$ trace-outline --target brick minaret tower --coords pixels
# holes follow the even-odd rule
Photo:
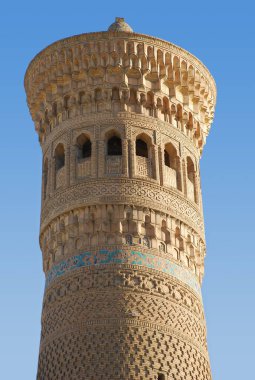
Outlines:
[[[25,85],[29,107],[43,152],[42,201],[40,239],[46,283],[42,315],[42,329],[37,379],[42,380],[146,380],[211,380],[206,338],[206,329],[200,288],[204,272],[205,240],[199,170],[199,161],[213,118],[216,95],[215,83],[205,66],[190,53],[170,43],[150,36],[134,33],[125,20],[118,17],[106,32],[88,33],[64,39],[54,43],[38,54],[29,65],[25,78]]]

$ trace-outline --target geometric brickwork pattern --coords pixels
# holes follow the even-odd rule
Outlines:
[[[203,262],[205,250],[204,241],[199,234],[186,223],[184,223],[165,212],[160,212],[152,207],[148,208],[126,204],[103,205],[99,205],[76,209],[63,214],[58,218],[54,218],[42,232],[40,240],[42,249],[44,253],[44,268],[47,272],[47,283],[50,281],[55,272],[61,273],[62,271],[69,270],[74,266],[104,263],[115,262],[128,260],[132,263],[131,259],[135,252],[140,252],[141,260],[139,258],[137,264],[142,260],[150,266],[149,257],[154,257],[154,267],[162,261],[161,271],[176,267],[175,273],[186,278],[191,285],[197,286],[189,272],[193,272],[200,282],[203,274]],[[174,265],[168,265],[170,257],[172,262],[174,262],[188,268],[188,271],[183,270],[183,274],[179,267]],[[150,248],[145,243],[143,233],[150,235]],[[145,215],[151,220],[147,225],[143,219]],[[120,254],[123,242],[126,246],[122,255]],[[73,256],[75,252],[75,261],[72,265]],[[120,247],[116,247],[116,243],[121,243]],[[133,199],[134,204],[140,202]],[[68,261],[62,260],[68,256]],[[84,260],[81,259],[85,251]],[[159,245],[162,249],[159,252]],[[53,264],[55,269],[51,268]]]
[[[141,380],[158,380],[158,373],[163,373],[170,380],[211,380],[210,369],[208,358],[190,343],[168,333],[162,332],[153,328],[121,325],[116,324],[114,328],[99,325],[70,330],[61,336],[53,339],[40,353],[37,379],[64,379],[73,380],[80,379],[84,380],[88,379]]]
[[[47,201],[43,210],[42,217],[43,226],[50,220],[59,215],[60,211],[63,212],[63,208],[70,209],[70,205],[80,208],[80,200],[85,198],[90,204],[97,204],[101,202],[105,199],[105,203],[110,200],[116,204],[121,202],[123,198],[123,193],[125,193],[126,200],[130,204],[139,202],[144,207],[152,207],[163,212],[167,212],[180,218],[194,228],[203,237],[204,231],[202,218],[201,214],[195,204],[184,198],[178,193],[171,191],[171,188],[163,188],[154,183],[147,183],[143,180],[136,179],[131,182],[124,179],[115,178],[114,180],[107,178],[102,181],[91,181],[91,179],[87,179],[86,185],[79,183],[71,188],[60,192],[56,192],[52,198]]]
[[[42,322],[42,334],[43,342],[48,341],[51,335],[66,331],[69,324],[93,324],[94,320],[109,324],[112,319],[116,321],[123,319],[132,321],[132,323],[154,324],[164,330],[174,331],[190,340],[194,340],[199,346],[206,348],[206,331],[203,317],[198,309],[203,310],[198,298],[178,284],[173,285],[171,278],[162,279],[157,292],[153,288],[154,274],[142,270],[132,271],[132,278],[128,278],[124,270],[120,272],[104,270],[104,277],[108,278],[108,282],[112,281],[110,286],[88,287],[80,279],[89,277],[89,273],[81,273],[77,276],[60,285],[46,294]],[[101,273],[94,272],[93,281],[103,281]],[[55,301],[46,302],[48,298],[52,300],[54,291]],[[119,286],[124,279],[124,286]]]
[[[213,119],[216,99],[216,87],[211,74],[199,60],[188,52],[166,41],[133,32],[121,17],[106,32],[88,33],[61,40],[47,47],[32,60],[25,75],[25,84],[28,106],[38,134],[43,156],[40,244],[46,281],[41,322],[42,326],[37,380],[212,380],[207,349],[206,327],[201,294],[201,286],[204,274],[205,242],[199,162]]]
[[[60,280],[46,291],[42,319],[42,341],[38,376],[53,376],[54,372],[48,372],[45,362],[49,359],[49,355],[59,355],[56,364],[56,374],[60,374],[66,378],[78,376],[79,367],[84,360],[88,362],[79,378],[86,378],[84,374],[93,378],[93,373],[101,378],[97,368],[93,369],[92,358],[99,362],[95,367],[100,366],[100,362],[98,355],[109,359],[109,350],[115,338],[114,346],[118,347],[118,355],[124,355],[128,351],[128,358],[123,362],[119,358],[116,367],[112,368],[112,358],[104,369],[104,378],[108,379],[137,378],[149,378],[156,379],[157,372],[166,371],[174,379],[210,379],[206,347],[206,331],[201,302],[199,298],[181,283],[173,281],[169,276],[155,275],[153,271],[137,270],[124,270],[109,269],[86,271],[82,267],[79,273],[70,275],[66,280]],[[67,363],[61,363],[63,339],[73,348],[68,347]],[[73,331],[68,337],[65,332],[72,330],[86,331],[84,338]],[[84,342],[88,333],[90,338],[94,333],[95,337],[87,347]],[[132,329],[134,334],[138,330],[140,335],[131,339]],[[172,351],[171,341],[176,349],[176,359]],[[104,339],[106,352],[102,352]],[[169,349],[164,353],[164,344]],[[121,332],[119,340],[115,337]],[[70,365],[74,360],[75,368]],[[55,371],[50,366],[49,371]],[[192,364],[195,357],[197,362]],[[76,344],[81,345],[79,350]],[[93,355],[93,346],[95,351]]]
[[[128,264],[142,266],[161,271],[179,279],[191,287],[196,292],[200,295],[201,293],[199,284],[194,275],[193,275],[188,271],[172,262],[168,259],[157,257],[148,253],[144,253],[136,251],[126,251],[116,250],[110,251],[105,249],[95,253],[87,252],[72,257],[55,265],[47,274],[46,281],[46,287],[56,278],[76,269],[83,267],[89,267],[95,265]]]

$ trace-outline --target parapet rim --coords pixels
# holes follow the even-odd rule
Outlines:
[[[129,39],[135,39],[144,38],[154,43],[158,42],[164,46],[160,46],[166,49],[172,48],[177,50],[179,54],[184,53],[186,57],[190,58],[196,62],[199,68],[207,74],[207,79],[208,79],[213,90],[215,103],[216,103],[217,89],[215,81],[212,75],[207,67],[194,55],[185,49],[173,43],[163,39],[145,34],[140,33],[128,32],[120,31],[122,32],[102,31],[93,32],[78,34],[58,40],[52,43],[47,46],[34,56],[34,57],[29,63],[25,73],[24,80],[24,86],[27,92],[27,85],[28,77],[29,73],[33,67],[40,59],[44,54],[44,53],[49,52],[53,49],[62,47],[70,43],[71,45],[92,39],[93,40],[96,36],[104,38],[107,36],[118,37],[125,37]]]

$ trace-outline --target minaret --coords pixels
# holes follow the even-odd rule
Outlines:
[[[201,293],[201,285],[204,272],[205,242],[200,180],[199,161],[213,118],[216,96],[214,80],[204,65],[193,55],[171,43],[149,36],[135,33],[121,17],[105,31],[78,35],[55,42],[39,53],[31,62],[25,75],[25,86],[29,108],[38,134],[43,156],[40,243],[46,280],[42,314],[42,327],[37,380],[212,380],[206,341],[206,328]]]

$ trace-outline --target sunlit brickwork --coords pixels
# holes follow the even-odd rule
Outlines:
[[[25,78],[28,105],[38,134],[43,153],[41,222],[40,239],[46,282],[42,315],[42,329],[37,379],[42,380],[97,380],[212,380],[206,342],[206,329],[201,294],[201,285],[204,272],[205,243],[199,167],[199,161],[213,118],[216,96],[215,82],[205,66],[190,53],[166,41],[134,32],[124,19],[117,18],[108,31],[84,34],[57,41],[38,54],[29,65]]]

